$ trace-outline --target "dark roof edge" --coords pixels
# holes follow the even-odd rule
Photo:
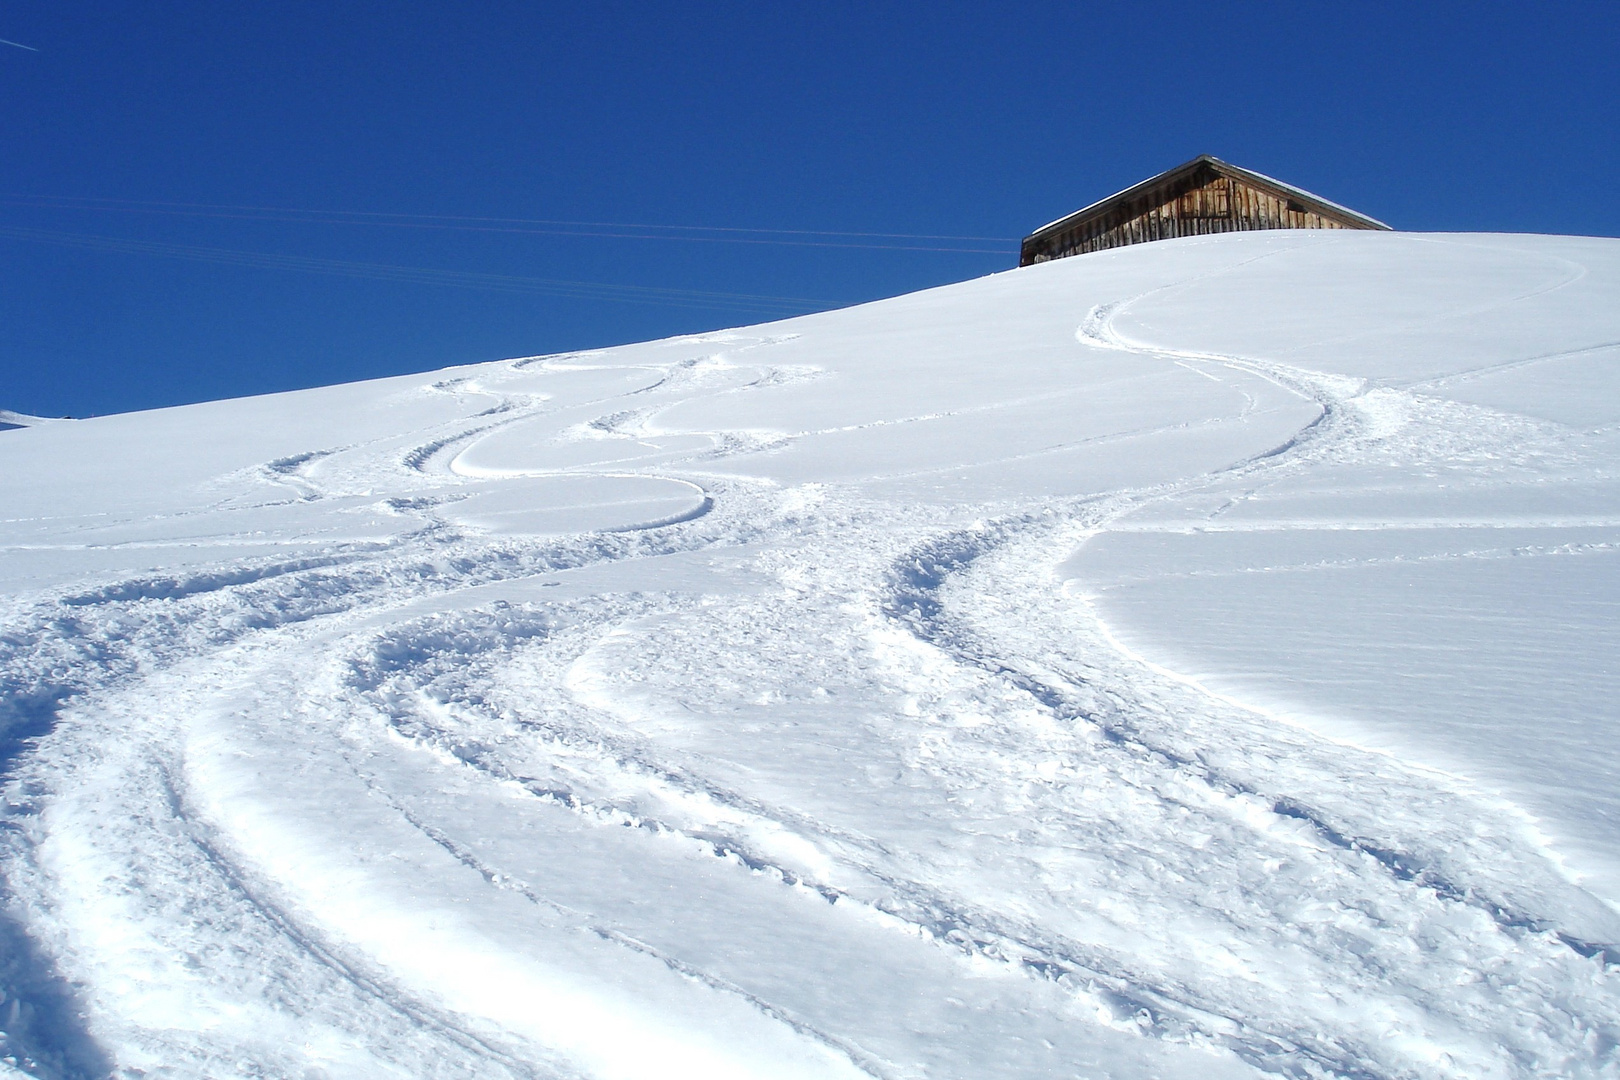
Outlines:
[[[1296,199],[1319,210],[1349,219],[1367,228],[1392,231],[1390,225],[1294,186],[1257,172],[1232,165],[1222,160],[1206,154],[1149,178],[1064,216],[1034,231],[1025,238],[1026,242],[1063,229],[1080,219],[1128,201],[1163,183],[1172,181],[1204,164],[1208,164],[1218,172],[1261,188],[1268,188],[1275,194]]]

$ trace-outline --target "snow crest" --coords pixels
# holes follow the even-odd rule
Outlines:
[[[3,1051],[30,1075],[222,1077],[1511,1077],[1620,1075],[1620,850],[1608,804],[1620,741],[1605,703],[1620,533],[1614,340],[1620,340],[1620,245],[1614,241],[1274,233],[1166,241],[765,327],[5,434],[8,507],[0,644],[5,761]]]

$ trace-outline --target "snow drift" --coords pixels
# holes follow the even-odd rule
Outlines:
[[[714,334],[0,433],[0,635],[6,756],[4,1047],[41,1074],[203,1077],[1449,1077],[1616,1076],[1620,1058],[1620,241],[1548,237],[1272,232],[1157,243],[1055,262],[842,311]]]

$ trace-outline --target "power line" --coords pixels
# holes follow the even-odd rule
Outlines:
[[[641,286],[416,267],[148,241],[0,225],[0,236],[92,250],[155,255],[219,264],[454,287],[703,308],[723,308],[776,316],[804,314],[834,306],[822,301],[805,298]]]
[[[378,225],[387,227],[639,240],[676,240],[695,242],[1005,255],[1007,249],[898,243],[894,241],[954,241],[966,243],[1018,244],[1017,238],[948,235],[627,223],[574,220],[415,214],[371,211],[341,211],[245,205],[147,201],[69,196],[42,196],[11,193],[0,195],[0,203],[49,209],[133,213],[323,224]]]

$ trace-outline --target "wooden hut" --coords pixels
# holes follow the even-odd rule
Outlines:
[[[1186,236],[1265,229],[1390,229],[1386,224],[1269,177],[1204,155],[1050,223],[1022,240],[1020,266],[1147,241]]]

